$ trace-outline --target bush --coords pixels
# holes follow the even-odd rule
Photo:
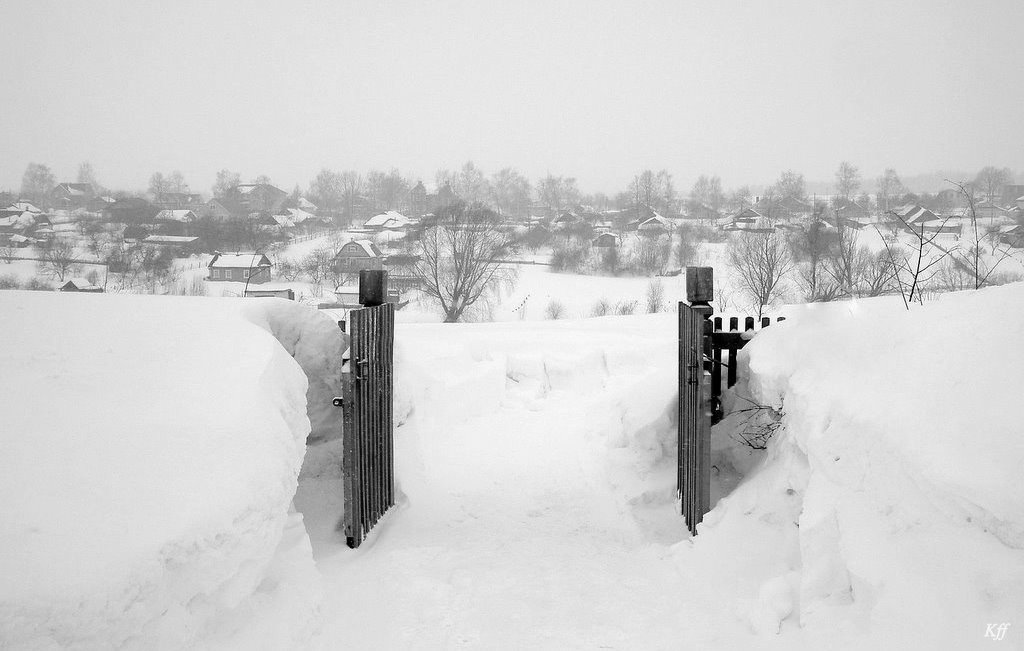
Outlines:
[[[583,246],[577,243],[569,243],[556,247],[553,252],[550,264],[553,271],[558,272],[578,272],[583,268],[587,255],[587,249]]]
[[[23,289],[35,291],[51,291],[55,288],[44,279],[34,276],[27,281],[23,287]]]
[[[648,284],[646,294],[646,304],[648,313],[656,313],[661,311],[664,303],[664,288],[660,279],[652,279]]]
[[[600,317],[608,315],[612,312],[612,306],[610,302],[607,298],[600,298],[594,305],[591,311],[591,315],[595,317]]]
[[[546,307],[545,313],[548,319],[555,320],[563,318],[565,315],[565,309],[563,304],[556,300],[551,300]]]
[[[635,301],[622,301],[617,304],[615,308],[616,314],[621,315],[630,315],[634,314],[639,302]]]
[[[0,290],[9,289],[17,289],[20,287],[20,283],[17,277],[13,275],[9,274],[7,275],[0,276]]]

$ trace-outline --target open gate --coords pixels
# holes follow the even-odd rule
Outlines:
[[[394,459],[392,405],[393,376],[394,304],[384,302],[387,295],[387,277],[384,271],[362,271],[360,275],[360,303],[366,306],[349,312],[350,354],[349,371],[343,378],[343,438],[345,507],[344,526],[348,546],[356,549],[363,541],[366,534],[394,503]]]
[[[677,493],[681,500],[681,512],[692,535],[696,535],[696,528],[710,508],[711,426],[722,420],[722,367],[727,369],[726,387],[730,388],[737,383],[737,354],[750,338],[739,331],[738,317],[729,318],[729,331],[722,331],[723,321],[719,316],[712,321],[713,269],[709,267],[688,267],[686,271],[687,303],[679,302],[678,445]],[[745,332],[755,330],[755,319],[747,316],[744,321]],[[772,321],[764,316],[760,322],[762,329]],[[776,322],[784,321],[786,317],[777,317]],[[725,363],[722,355],[723,351],[728,354]]]
[[[707,383],[705,379],[705,318],[702,312],[680,301],[679,306],[679,356],[678,453],[677,493],[681,500],[681,510],[691,534],[696,535],[696,526],[710,509],[710,413],[708,409]]]

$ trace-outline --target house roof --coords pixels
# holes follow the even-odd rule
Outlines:
[[[39,213],[43,212],[42,210],[30,203],[25,201],[19,201],[10,205],[7,209],[10,210],[14,210],[22,212],[26,212]]]
[[[195,213],[193,211],[186,209],[163,209],[153,219],[157,221],[167,221],[188,222],[195,221],[196,217]]]
[[[143,241],[147,243],[166,244],[188,244],[196,242],[199,238],[198,237],[182,236],[158,235],[148,235]]]
[[[93,284],[88,280],[80,277],[70,279],[60,287],[63,289],[71,286],[79,290],[96,289],[100,289],[100,287]]]
[[[271,262],[264,254],[256,253],[240,253],[230,254],[216,253],[208,265],[209,268],[248,268],[267,267],[271,266]]]
[[[307,199],[302,197],[301,196],[298,202],[298,207],[303,210],[308,211],[317,211],[317,206]]]
[[[396,211],[389,211],[373,216],[365,222],[364,226],[369,227],[394,228],[400,228],[408,225],[409,219]]]
[[[342,246],[338,254],[339,257],[349,257],[345,255],[347,249],[356,253],[361,253],[368,257],[378,257],[384,254],[372,241],[365,239],[359,240],[352,240]]]
[[[60,183],[53,189],[64,189],[69,194],[75,196],[81,196],[86,194],[90,194],[94,191],[90,183]]]

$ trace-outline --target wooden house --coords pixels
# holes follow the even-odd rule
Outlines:
[[[385,260],[383,253],[372,241],[364,239],[362,240],[352,240],[342,246],[334,258],[333,267],[337,273],[357,273],[362,270],[378,270],[383,269]]]
[[[95,192],[91,184],[87,183],[60,183],[50,191],[50,198],[54,205],[58,208],[71,210],[79,208],[85,208],[90,201],[95,197]]]
[[[410,224],[410,220],[405,216],[398,212],[393,210],[377,214],[369,219],[363,224],[363,228],[374,231],[396,230],[405,228]]]
[[[77,277],[79,278],[72,278],[57,289],[62,292],[73,292],[96,293],[101,293],[105,290],[101,287],[93,284],[85,278]]]
[[[614,248],[620,246],[620,239],[617,234],[609,232],[598,234],[592,241],[592,246],[599,248]]]
[[[216,252],[208,265],[209,272],[207,280],[216,281],[224,281],[247,282],[251,284],[261,284],[271,281],[271,263],[265,254],[257,253],[246,253],[224,254]]]
[[[225,198],[236,203],[244,213],[258,212],[263,211],[274,213],[279,212],[289,197],[288,193],[272,185],[264,183],[255,183],[251,184],[241,184],[232,189]]]

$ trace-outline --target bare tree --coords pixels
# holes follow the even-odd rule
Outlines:
[[[549,174],[538,181],[536,188],[539,200],[548,206],[559,211],[570,207],[579,201],[580,193],[575,178],[555,176]]]
[[[226,196],[229,192],[239,185],[240,181],[240,174],[231,171],[227,169],[222,169],[216,173],[215,183],[212,187],[213,197],[218,198]]]
[[[88,161],[80,163],[78,168],[76,180],[79,183],[86,183],[91,185],[95,191],[99,191],[101,187],[98,182],[92,165]]]
[[[837,194],[846,199],[854,197],[861,184],[861,176],[857,167],[846,161],[842,161],[836,172]]]
[[[22,179],[21,192],[22,196],[34,202],[41,203],[45,203],[51,190],[55,187],[56,183],[55,177],[49,167],[43,164],[34,163],[30,163],[27,167]]]
[[[886,168],[882,176],[877,179],[877,202],[879,209],[888,212],[892,206],[890,205],[906,194],[906,189],[894,168]]]
[[[882,241],[892,266],[892,279],[900,293],[906,309],[910,309],[910,304],[916,300],[923,304],[922,288],[939,270],[937,266],[946,256],[951,255],[951,251],[935,245],[935,241],[949,220],[948,217],[929,233],[924,223],[911,225],[898,212],[890,211],[889,215],[901,224],[914,239],[910,251],[904,251],[889,243],[876,226],[875,229]]]
[[[994,243],[991,256],[986,256],[983,251],[983,243],[986,238],[991,238],[991,234],[980,227],[978,221],[974,188],[963,182],[956,182],[948,181],[955,186],[966,203],[965,216],[969,218],[971,230],[967,241],[968,245],[967,249],[959,248],[953,253],[953,259],[969,273],[973,281],[974,289],[979,289],[985,285],[1002,262],[1012,256],[1012,249],[1008,246],[1001,250]]]
[[[649,281],[646,291],[646,305],[648,313],[656,313],[661,311],[664,305],[664,285],[658,277]]]
[[[765,308],[781,295],[782,282],[793,267],[793,259],[789,248],[783,238],[775,231],[768,233],[738,234],[730,239],[727,250],[727,261],[738,278],[739,287],[757,308],[759,319]]]
[[[803,200],[806,196],[804,175],[791,170],[788,170],[781,173],[780,177],[773,186],[767,189],[766,193],[777,197],[780,199],[790,199]]]
[[[437,301],[444,315],[445,322],[457,322],[465,313],[487,291],[515,281],[515,270],[505,262],[515,251],[516,246],[512,230],[505,227],[501,219],[495,212],[483,207],[469,207],[460,203],[444,209],[436,223],[423,234],[421,257],[412,271],[422,284],[426,295]]]
[[[810,302],[835,300],[838,294],[838,286],[831,278],[826,269],[826,264],[836,236],[823,220],[815,220],[805,229],[795,231],[790,240],[790,246],[797,264],[797,269],[806,300]]]
[[[520,217],[525,214],[530,202],[531,185],[528,179],[512,168],[504,168],[491,177],[490,185],[491,197],[497,209],[500,214],[512,214]]]
[[[988,166],[979,171],[975,179],[974,184],[985,199],[992,201],[996,201],[1003,187],[1012,180],[1012,172],[1007,168],[999,168],[992,166]],[[963,184],[957,184],[963,191]]]
[[[76,265],[76,261],[74,257],[75,249],[73,240],[65,238],[55,238],[40,245],[41,251],[39,267],[44,274],[61,282],[67,277]]]

